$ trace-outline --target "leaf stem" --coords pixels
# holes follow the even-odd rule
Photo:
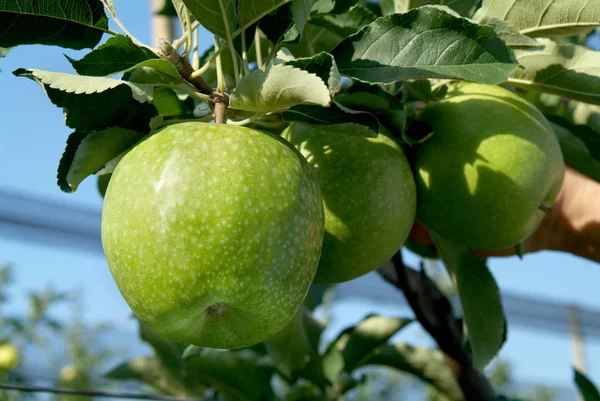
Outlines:
[[[226,40],[229,45],[232,61],[233,67],[234,76],[236,85],[238,84],[240,79],[238,62],[236,53],[233,44],[233,39],[232,34],[226,20],[224,26],[225,26]],[[226,15],[226,11],[223,5],[223,0],[218,1],[222,17]],[[242,32],[243,35],[243,31]]]
[[[200,67],[199,46],[199,31],[196,31],[193,36],[193,47],[192,64],[192,68],[197,71]]]
[[[135,37],[134,35],[130,33],[123,23],[120,20],[117,16],[112,7],[108,7],[104,0],[101,1],[104,7],[108,12],[111,16],[113,20],[122,31],[126,35],[137,45],[141,47],[147,48],[155,53],[157,51],[151,47],[146,45]],[[118,33],[110,31],[115,35]]]
[[[258,113],[246,119],[237,121],[229,120],[227,122],[228,125],[241,126],[247,125],[247,124],[251,123],[257,119],[260,118],[266,114],[263,113]]]
[[[175,40],[172,45],[175,49],[179,49],[183,44],[185,44],[188,39],[188,35],[186,31],[182,36]],[[200,24],[199,25],[198,21],[194,21],[191,26],[190,31],[193,32],[198,28]]]
[[[242,59],[243,75],[245,75],[249,73],[249,69],[247,51],[246,35],[245,34],[241,36],[242,56],[241,54]]]

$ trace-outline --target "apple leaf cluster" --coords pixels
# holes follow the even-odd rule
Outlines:
[[[588,45],[591,32],[600,25],[600,0],[460,0],[455,2],[411,0],[171,0],[160,13],[179,18],[184,36],[155,48],[139,42],[121,23],[113,0],[75,0],[65,7],[61,0],[0,0],[0,58],[17,46],[36,44],[91,50],[79,60],[67,56],[75,74],[20,68],[13,74],[38,82],[52,103],[63,109],[66,126],[72,130],[58,168],[57,183],[64,192],[73,192],[84,179],[97,174],[101,193],[106,195],[103,233],[108,260],[118,285],[135,312],[155,330],[172,339],[204,346],[238,348],[266,340],[266,345],[224,353],[208,349],[183,359],[179,348],[168,358],[203,378],[215,369],[209,385],[252,394],[243,400],[271,398],[272,387],[249,386],[262,380],[257,376],[237,377],[210,365],[261,366],[255,374],[267,378],[274,369],[290,380],[300,376],[312,382],[321,393],[346,391],[357,383],[353,371],[371,361],[415,372],[425,368],[422,359],[415,368],[406,347],[378,348],[404,326],[396,319],[372,318],[342,335],[322,354],[314,322],[297,312],[312,282],[333,283],[352,279],[375,269],[404,245],[428,258],[440,257],[452,278],[461,302],[468,349],[476,367],[483,370],[506,341],[506,325],[499,289],[484,262],[470,253],[469,248],[497,249],[517,245],[538,226],[560,189],[564,164],[600,182],[600,54]],[[156,368],[175,380],[184,380],[157,359],[130,361],[112,374],[151,382],[146,374]],[[407,238],[415,218],[431,231],[434,245],[424,247]],[[199,25],[214,35],[214,45],[203,51],[196,46]],[[300,348],[283,350],[288,337]],[[109,29],[109,15],[124,33]],[[297,397],[311,398],[310,390],[303,387]],[[312,366],[303,364],[316,358],[324,363]],[[260,364],[267,353],[274,365]],[[436,360],[434,350],[425,359]]]

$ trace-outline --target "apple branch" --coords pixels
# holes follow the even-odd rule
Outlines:
[[[421,325],[435,340],[443,353],[452,372],[463,392],[466,401],[493,401],[497,400],[493,390],[487,379],[473,367],[471,356],[463,349],[464,338],[461,321],[453,315],[450,303],[432,280],[427,276],[422,268],[420,272],[406,266],[399,250],[392,258],[393,267],[382,267],[377,271],[384,279],[402,291],[407,301]]]
[[[192,75],[194,70],[187,57],[182,57],[178,52],[176,48],[171,45],[166,39],[162,38],[160,40],[158,53],[160,57],[168,60],[173,64],[183,79],[187,80],[189,82],[199,91],[204,94],[210,95],[214,91],[212,87],[206,83],[200,75],[196,74]]]

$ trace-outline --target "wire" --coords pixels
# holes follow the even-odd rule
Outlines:
[[[83,390],[79,390],[39,386],[33,386],[5,383],[0,383],[0,389],[13,390],[25,392],[42,392],[58,394],[63,394],[87,396],[119,398],[164,401],[203,401],[202,399],[194,398],[181,398],[168,396],[147,394],[131,393],[109,392],[105,391]]]

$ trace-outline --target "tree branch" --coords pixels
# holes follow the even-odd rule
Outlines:
[[[466,401],[493,401],[497,400],[493,390],[487,379],[473,367],[471,356],[463,348],[464,339],[461,321],[453,315],[451,305],[449,301],[430,278],[425,273],[422,267],[420,272],[405,266],[400,251],[392,257],[393,268],[389,269],[382,267],[378,271],[383,278],[397,288],[403,291],[405,297],[416,317],[423,327],[434,339],[443,353],[449,366],[464,394]]]
[[[212,87],[206,83],[200,75],[191,76],[194,71],[190,63],[188,58],[182,56],[178,53],[177,49],[173,47],[169,41],[161,38],[158,52],[161,57],[170,61],[175,67],[183,79],[187,80],[189,82],[202,93],[209,95],[214,91]]]

